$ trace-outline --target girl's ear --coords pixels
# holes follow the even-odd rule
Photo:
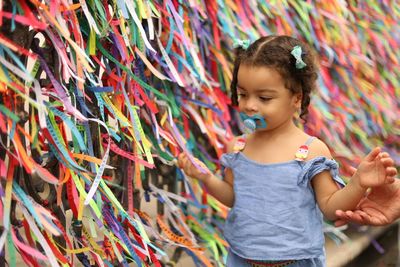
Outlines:
[[[302,98],[302,93],[297,93],[296,95],[295,93],[295,97],[294,99],[296,108],[299,109],[301,108]]]

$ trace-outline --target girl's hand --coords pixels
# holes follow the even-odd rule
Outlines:
[[[203,170],[204,168],[205,172],[197,168],[189,159],[186,154],[182,153],[178,156],[178,166],[182,169],[184,170],[185,174],[191,177],[199,180],[203,182],[207,181],[212,175],[211,171],[207,168],[205,164],[199,160],[200,159],[194,158],[194,159],[197,165],[199,165]]]
[[[397,171],[394,165],[394,161],[390,158],[389,154],[385,152],[381,152],[380,148],[376,147],[361,161],[355,174],[355,178],[358,178],[359,183],[361,187],[365,188],[379,186],[385,184],[389,184],[394,182]]]
[[[380,226],[392,223],[400,218],[400,179],[396,178],[392,184],[384,184],[376,187],[372,187],[370,192],[364,197],[360,201],[355,210],[337,210],[336,215],[338,219],[335,222],[335,226],[341,226],[351,222],[360,224]],[[356,170],[354,167],[350,169],[354,174]]]

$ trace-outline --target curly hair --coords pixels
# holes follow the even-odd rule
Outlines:
[[[310,103],[310,94],[316,87],[316,81],[318,77],[318,66],[316,62],[314,53],[308,45],[303,43],[295,38],[288,36],[281,36],[269,35],[271,36],[262,37],[250,45],[247,49],[239,48],[236,49],[236,58],[234,62],[233,77],[231,85],[231,99],[234,106],[238,106],[237,83],[238,70],[241,64],[244,64],[257,67],[266,67],[273,68],[279,72],[285,82],[285,87],[290,90],[293,94],[302,93],[300,118],[306,121],[306,117],[308,113],[308,107]],[[301,46],[302,50],[302,60],[308,65],[301,69],[296,69],[296,58],[290,53],[295,46]]]

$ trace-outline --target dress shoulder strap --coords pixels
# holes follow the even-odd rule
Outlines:
[[[299,161],[303,161],[308,157],[309,149],[309,145],[317,138],[313,136],[312,136],[310,137],[309,137],[305,143],[306,144],[301,145],[295,154],[295,160]]]
[[[307,140],[305,144],[305,145],[309,146],[316,138],[317,137],[311,136],[307,139]]]

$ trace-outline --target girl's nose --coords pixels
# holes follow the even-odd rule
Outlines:
[[[245,104],[246,113],[254,113],[258,112],[258,108],[256,103],[257,102],[251,99],[248,99]]]

